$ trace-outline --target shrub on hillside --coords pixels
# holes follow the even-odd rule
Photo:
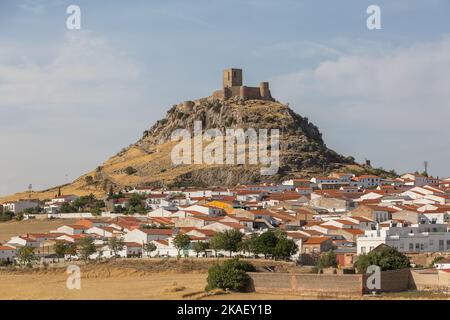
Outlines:
[[[126,169],[124,170],[127,175],[132,175],[136,173],[137,171],[136,169],[130,166],[126,167],[128,168],[124,168]]]
[[[209,268],[208,272],[207,285],[205,289],[207,291],[215,289],[231,290],[236,291],[240,291],[244,290],[247,286],[249,282],[249,277],[245,272],[251,271],[255,271],[254,266],[247,262],[236,259],[232,259],[227,261],[221,265],[217,264]]]

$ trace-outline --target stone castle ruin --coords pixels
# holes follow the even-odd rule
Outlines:
[[[261,82],[259,87],[253,87],[243,86],[243,73],[242,69],[232,68],[223,70],[223,88],[220,90],[214,91],[212,95],[208,97],[192,101],[184,101],[180,106],[187,110],[192,110],[195,105],[199,104],[203,101],[210,100],[226,100],[230,99],[251,100],[263,100],[274,101],[271,95],[268,82]]]
[[[243,86],[243,73],[242,69],[231,68],[223,70],[223,89],[215,91],[212,95],[212,98],[215,99],[226,100],[231,98],[238,97],[243,100],[250,100],[254,99],[265,100],[273,100],[269,88],[269,82],[261,82],[259,87],[253,87]]]

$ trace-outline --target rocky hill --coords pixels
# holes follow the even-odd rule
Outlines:
[[[361,166],[355,163],[353,157],[345,157],[328,148],[324,142],[319,129],[306,118],[299,115],[282,103],[262,100],[252,100],[244,101],[237,99],[224,101],[203,99],[189,106],[182,104],[173,106],[167,113],[166,117],[144,132],[140,140],[124,149],[91,172],[79,178],[72,183],[61,187],[63,193],[85,194],[90,193],[101,195],[111,189],[146,185],[165,186],[232,186],[238,184],[266,182],[277,182],[290,177],[301,177],[324,172],[337,171],[370,172],[371,168]],[[171,134],[176,129],[186,128],[192,132],[194,121],[202,121],[203,130],[214,128],[222,129],[229,128],[280,129],[280,168],[276,175],[267,176],[261,175],[259,165],[208,165],[204,164],[172,165],[171,152],[176,143],[171,141]],[[53,196],[57,192],[57,187],[32,195],[41,199]],[[17,194],[13,198],[19,198],[25,194]]]

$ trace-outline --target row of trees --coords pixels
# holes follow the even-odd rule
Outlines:
[[[217,256],[218,251],[228,251],[230,256],[234,253],[243,251],[255,255],[263,254],[266,258],[270,257],[274,259],[288,259],[299,250],[295,242],[287,237],[285,233],[278,230],[274,231],[269,230],[259,235],[254,234],[248,238],[244,238],[242,233],[236,230],[228,230],[214,235],[210,242],[204,242],[200,241],[192,243],[192,249],[196,252],[198,257],[200,253],[206,253],[206,250],[210,249],[214,250]],[[78,255],[80,259],[87,261],[91,255],[97,252],[93,237],[85,237],[78,243],[57,242],[54,246],[55,255],[59,258]],[[18,249],[17,258],[20,263],[25,265],[30,264],[37,259],[32,248],[26,247]],[[182,250],[188,250],[191,246],[191,241],[189,236],[185,234],[179,234],[173,239],[173,244],[178,252],[180,258]],[[113,237],[108,240],[107,245],[116,258],[125,247],[125,243],[122,237]],[[148,256],[158,248],[152,242],[143,245],[143,250]]]
[[[81,240],[78,244],[72,243],[59,242],[55,244],[54,249],[55,253],[58,258],[63,258],[67,255],[71,256],[78,255],[82,260],[87,261],[91,255],[95,253],[96,249],[93,238],[88,237]],[[120,251],[122,251],[125,247],[125,243],[122,237],[113,237],[108,240],[107,244],[108,248],[112,251],[115,257],[119,256]],[[149,254],[157,249],[155,244],[152,243],[148,243],[143,246],[143,250],[149,255]]]
[[[373,265],[379,266],[382,272],[383,271],[401,269],[410,267],[410,262],[408,257],[394,248],[388,246],[384,246],[365,254],[359,255],[354,265],[358,273],[362,274],[366,272],[368,266]],[[338,266],[336,255],[332,250],[320,256],[316,265],[318,271],[322,269]]]
[[[76,199],[70,203],[63,203],[60,208],[59,213],[67,213],[80,212],[88,210],[94,215],[101,215],[101,209],[105,207],[104,201],[98,199],[92,194],[86,196],[82,196]]]
[[[209,249],[215,250],[216,256],[218,251],[227,251],[231,257],[233,253],[242,252],[252,254],[255,256],[262,254],[265,258],[284,259],[288,259],[298,251],[298,247],[292,239],[288,239],[285,233],[279,230],[274,231],[270,230],[258,235],[254,234],[248,238],[244,238],[243,234],[236,230],[228,230],[223,232],[217,233],[212,237],[209,243],[205,242],[196,242],[192,245],[192,249],[199,255]],[[180,255],[180,251],[189,248],[190,244],[189,236],[180,234],[175,237],[173,243],[178,251],[178,255]]]
[[[113,210],[114,213],[135,214],[136,213],[145,213],[145,208],[143,204],[144,199],[145,201],[145,196],[134,193],[129,199],[127,203],[124,207],[120,206],[115,207]]]

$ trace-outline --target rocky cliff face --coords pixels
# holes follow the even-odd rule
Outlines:
[[[241,183],[276,182],[288,177],[298,177],[321,172],[325,169],[332,170],[355,164],[353,158],[341,156],[332,150],[328,149],[323,140],[319,129],[305,118],[297,114],[287,106],[280,103],[258,100],[241,101],[236,99],[225,101],[207,101],[197,102],[195,106],[187,106],[181,105],[173,106],[167,113],[166,117],[144,132],[143,138],[106,162],[101,170],[105,178],[117,185],[151,184],[178,185],[210,186],[215,185],[234,185]],[[224,132],[226,128],[259,129],[280,129],[280,167],[276,175],[266,176],[260,174],[260,166],[254,165],[190,165],[172,166],[170,159],[170,152],[173,145],[171,138],[172,132],[177,129],[187,129],[193,133],[194,121],[201,121],[203,130],[216,128]],[[127,172],[137,171],[131,174],[126,174],[125,170],[130,167],[134,169]]]
[[[336,171],[370,172],[367,167],[363,167],[355,163],[353,157],[345,157],[327,148],[317,127],[307,119],[297,114],[286,105],[277,102],[257,100],[242,101],[236,99],[224,101],[199,100],[194,104],[182,104],[174,106],[168,111],[166,117],[145,131],[142,138],[105,162],[95,170],[82,176],[70,184],[61,186],[63,194],[84,194],[93,193],[97,195],[106,194],[112,187],[115,191],[125,187],[150,185],[161,186],[233,186],[239,184],[266,182],[278,182],[287,178],[308,176],[314,174],[322,174],[325,168],[326,172]],[[257,129],[280,129],[280,163],[278,174],[266,176],[261,175],[260,165],[208,165],[204,164],[172,165],[171,152],[176,143],[171,141],[172,132],[176,129],[187,129],[193,133],[194,121],[201,121],[203,130],[217,128],[225,132],[226,128]],[[54,195],[59,187],[55,187],[33,195],[33,197],[45,199]],[[7,199],[19,198],[25,195],[19,193]]]

